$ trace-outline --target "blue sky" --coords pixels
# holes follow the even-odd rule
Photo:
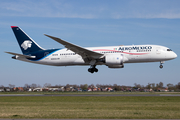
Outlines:
[[[8,84],[13,84],[17,86],[24,86],[24,84],[30,84],[35,83],[42,86],[46,83],[50,83],[53,85],[59,84],[63,85],[70,84],[108,84],[129,85],[133,87],[134,83],[145,85],[149,83],[156,83],[163,82],[165,87],[167,83],[177,84],[180,80],[179,70],[180,66],[179,57],[173,60],[165,62],[163,69],[159,69],[159,63],[147,63],[125,64],[125,68],[121,69],[109,69],[105,66],[97,66],[100,72],[91,75],[87,70],[90,66],[80,66],[60,67],[46,66],[19,61],[11,59],[11,55],[4,53],[6,51],[21,53],[21,52],[10,26],[19,26],[32,38],[41,46],[46,49],[51,48],[62,48],[64,47],[60,44],[43,35],[43,34],[47,34],[58,37],[83,47],[98,46],[105,46],[149,44],[153,44],[162,45],[170,48],[179,55],[180,51],[180,4],[180,0],[153,0],[149,1],[145,0],[91,0],[88,1],[84,0],[50,0],[33,0],[29,1],[21,0],[6,0],[8,1],[0,0],[0,51],[1,55],[0,64],[0,85],[8,86]]]

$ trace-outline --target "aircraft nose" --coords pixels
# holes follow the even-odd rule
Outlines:
[[[170,59],[174,59],[178,56],[177,55],[176,53],[172,51],[173,52],[168,52],[168,54],[166,54],[166,58]]]
[[[175,54],[174,52],[173,58],[176,58],[177,56],[176,52]]]

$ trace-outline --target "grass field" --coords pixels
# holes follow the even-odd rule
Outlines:
[[[180,119],[180,97],[127,97],[121,96],[105,97],[83,97],[61,96],[36,96],[34,97],[0,97],[0,118],[10,118],[14,119],[21,118],[52,118],[56,119],[65,118],[72,118],[76,119],[81,118],[104,119],[102,118],[109,119],[165,119]]]

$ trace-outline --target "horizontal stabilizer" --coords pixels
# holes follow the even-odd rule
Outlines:
[[[36,58],[36,56],[32,56],[20,54],[11,52],[4,52],[10,54],[21,57],[28,58]]]

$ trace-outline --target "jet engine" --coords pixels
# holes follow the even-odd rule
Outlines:
[[[110,68],[123,68],[124,67],[123,62],[123,55],[121,54],[113,54],[109,55],[106,55],[102,60],[101,58],[101,62],[103,62]]]
[[[119,55],[116,54],[114,55],[106,55],[105,58],[105,64],[108,65],[121,65],[123,62],[123,58],[121,54],[117,54]]]

